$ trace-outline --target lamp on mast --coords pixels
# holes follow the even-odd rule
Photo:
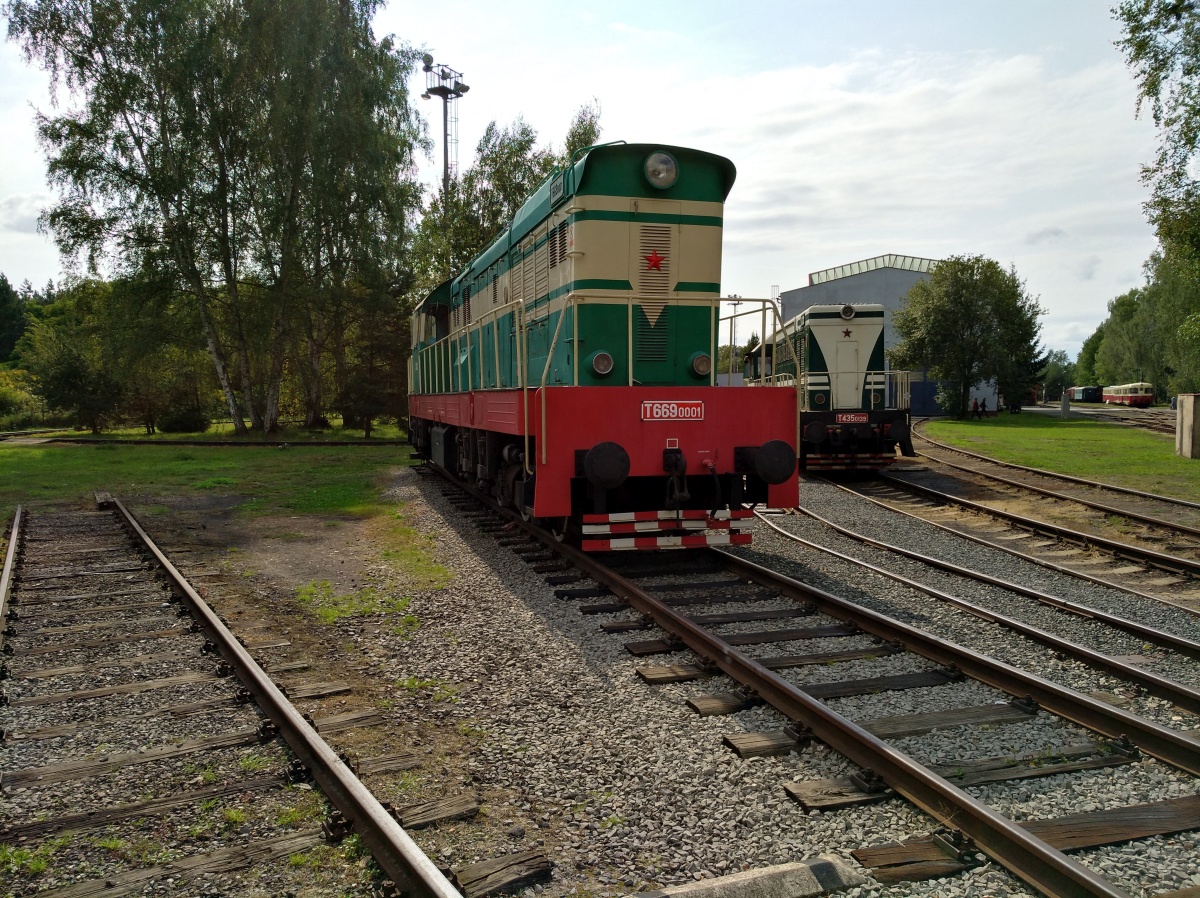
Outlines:
[[[462,81],[462,73],[442,64],[436,64],[431,54],[426,54],[422,57],[423,69],[426,74],[426,91],[421,95],[424,100],[439,97],[443,101],[444,143],[443,190],[443,205],[447,201],[451,172],[457,168],[458,121],[457,110],[457,100],[470,90],[469,86]],[[453,166],[451,161],[453,149]]]

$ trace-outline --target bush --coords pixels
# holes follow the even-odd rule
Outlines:
[[[197,406],[184,406],[169,409],[161,414],[156,422],[157,429],[164,433],[190,433],[207,431],[211,425],[211,420],[208,414],[201,408]]]

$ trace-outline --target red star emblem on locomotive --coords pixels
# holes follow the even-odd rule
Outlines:
[[[847,338],[851,337],[852,333],[850,329],[845,329],[843,332],[844,337],[848,337]]]
[[[665,259],[666,257],[660,256],[657,252],[657,250],[653,250],[651,254],[644,257],[647,262],[647,270],[657,270],[661,271],[661,264]]]

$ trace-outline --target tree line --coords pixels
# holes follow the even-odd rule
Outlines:
[[[1075,382],[1082,385],[1107,385],[1143,381],[1154,383],[1159,400],[1181,392],[1200,392],[1200,182],[1192,175],[1200,137],[1200,14],[1193,3],[1176,0],[1124,0],[1113,11],[1124,32],[1117,43],[1135,80],[1138,93],[1138,113],[1147,108],[1160,133],[1156,157],[1142,167],[1142,180],[1151,187],[1151,196],[1144,207],[1159,244],[1144,266],[1145,284],[1109,301],[1108,315],[1083,344],[1075,364]]]
[[[370,25],[377,0],[183,0],[166,4],[160,0],[11,0],[3,6],[11,38],[50,78],[58,104],[36,120],[56,203],[42,213],[41,224],[83,275],[39,290],[0,278],[0,416],[11,426],[54,414],[89,428],[132,422],[151,430],[198,430],[214,416],[230,419],[236,433],[276,431],[285,416],[323,427],[331,414],[369,434],[373,420],[405,418],[409,317],[413,304],[484,247],[546,175],[600,136],[598,105],[585,105],[572,121],[561,152],[539,145],[537,132],[523,121],[488,127],[468,168],[443,191],[427,195],[417,179],[417,158],[432,145],[408,87],[421,53],[393,36],[375,37]]]

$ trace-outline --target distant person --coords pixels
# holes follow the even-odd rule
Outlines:
[[[983,418],[987,418],[987,406],[986,397],[980,401],[979,409],[980,417]]]
[[[979,402],[977,398],[972,400],[971,415],[972,418],[979,418]]]

